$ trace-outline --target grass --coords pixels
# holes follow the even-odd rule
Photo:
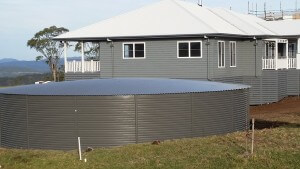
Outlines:
[[[67,152],[59,151],[15,150],[10,150],[0,149],[0,165],[4,168],[26,168],[30,169],[39,168],[62,168],[66,169],[71,168],[134,168],[166,168],[175,169],[184,168],[188,169],[193,168],[281,168],[298,168],[300,163],[300,129],[294,126],[286,126],[273,129],[265,129],[257,132],[256,136],[259,140],[255,146],[255,154],[252,156],[245,156],[245,133],[235,133],[222,136],[214,136],[205,138],[176,140],[172,141],[166,141],[159,145],[143,144],[120,147],[109,149],[98,149],[85,155],[87,159],[87,163],[78,160],[78,156],[76,151]]]
[[[168,169],[219,168],[255,168],[259,169],[268,168],[299,168],[300,164],[300,129],[299,124],[293,122],[300,122],[300,113],[296,113],[289,119],[285,118],[285,124],[276,128],[257,130],[255,135],[256,139],[255,148],[255,154],[248,156],[245,152],[245,132],[239,132],[221,136],[213,136],[204,138],[186,139],[166,141],[158,145],[145,144],[131,145],[108,149],[97,149],[92,152],[84,154],[84,158],[87,158],[87,162],[79,161],[77,151],[68,151],[70,152],[58,151],[26,150],[18,150],[0,149],[0,165],[4,168],[17,168],[28,169],[51,168],[63,169],[84,168],[88,169],[95,168],[109,168],[124,169],[135,168],[148,169],[157,168]],[[278,121],[282,118],[276,118],[272,117],[272,120]],[[294,123],[289,123],[290,120]]]

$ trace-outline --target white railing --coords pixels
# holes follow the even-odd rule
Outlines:
[[[275,59],[263,59],[263,64],[262,62],[263,69],[276,69],[276,64]]]
[[[281,59],[277,59],[277,63],[276,64],[276,59],[263,59],[263,62],[262,63],[263,69],[284,69],[297,68],[297,59],[295,58],[283,58]]]
[[[289,58],[288,61],[288,68],[297,68],[297,59],[295,58]]]
[[[94,60],[88,61],[84,61],[84,71],[82,71],[82,63],[81,61],[77,61],[73,60],[75,61],[68,61],[66,64],[65,62],[66,72],[100,72],[100,61],[92,61]]]

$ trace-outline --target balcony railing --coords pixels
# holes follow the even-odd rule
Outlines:
[[[297,59],[295,58],[289,58],[288,61],[288,68],[297,68]]]
[[[263,68],[264,69],[275,69],[276,68],[276,64],[275,59],[263,59],[263,64],[262,62]]]
[[[100,72],[100,61],[92,61],[94,60],[88,61],[84,61],[84,70],[82,70],[82,63],[81,61],[77,61],[73,60],[75,61],[69,61],[65,64],[66,72],[75,72],[73,73],[78,72]]]
[[[278,69],[287,69],[296,68],[297,66],[297,59],[295,58],[280,58],[282,59],[277,59],[277,61],[276,63],[276,59],[263,59],[262,62],[263,69],[269,69],[273,70]]]

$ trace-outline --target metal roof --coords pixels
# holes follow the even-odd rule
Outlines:
[[[236,84],[228,84],[224,83],[207,81],[189,80],[168,79],[150,78],[115,78],[113,79],[104,79],[82,80],[74,81],[58,82],[54,82],[45,84],[37,85],[27,85],[23,86],[0,89],[0,94],[19,95],[26,95],[45,96],[49,95],[54,96],[112,96],[137,95],[143,95],[166,94],[196,93],[209,92],[213,92],[235,90],[244,89],[249,88],[249,86]]]
[[[260,23],[258,23],[267,29],[270,30],[272,30],[272,33],[273,31],[275,35],[288,36],[300,35],[300,20],[282,20],[278,21],[268,21]]]
[[[102,39],[109,38],[113,39],[131,37],[160,37],[167,36],[190,35],[210,35],[219,34],[249,36],[283,35],[281,31],[277,33],[277,28],[269,27],[267,22],[254,16],[237,13],[230,10],[219,8],[200,7],[197,4],[180,0],[163,0],[158,2],[121,15],[114,17],[80,29],[63,34],[55,38],[57,40],[72,40],[97,39]],[[300,35],[300,31],[297,30],[286,34]],[[278,26],[282,28],[287,28],[279,22]],[[290,31],[286,29],[283,31],[287,32]]]

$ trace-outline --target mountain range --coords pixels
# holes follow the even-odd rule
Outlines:
[[[14,77],[31,74],[41,74],[48,73],[50,72],[49,67],[45,62],[46,61],[26,61],[9,58],[3,58],[5,59],[0,59],[0,77]],[[81,57],[69,57],[68,60],[80,60]],[[64,61],[64,60],[62,57],[60,60],[60,65],[63,65]]]
[[[45,62],[41,61],[22,61],[14,59],[6,58],[4,59],[0,59],[0,77],[14,77],[31,74],[41,74],[49,72],[49,68],[47,64]]]

